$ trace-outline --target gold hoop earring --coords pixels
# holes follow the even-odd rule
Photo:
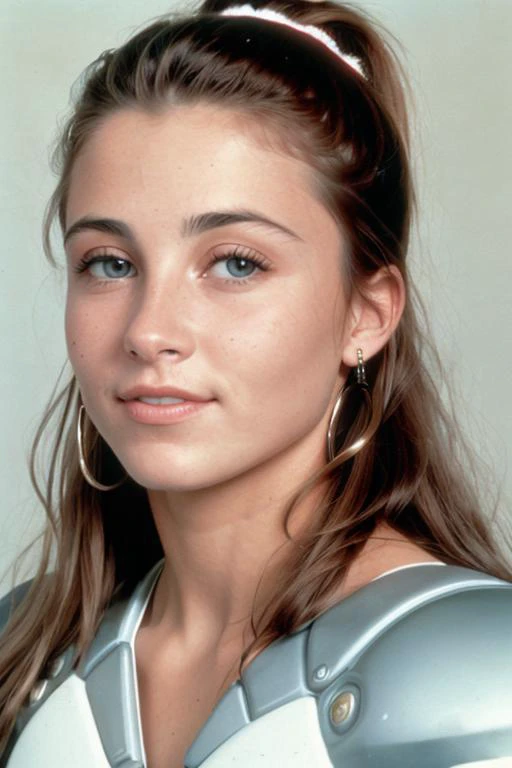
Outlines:
[[[107,491],[112,490],[118,487],[122,484],[123,480],[113,485],[105,485],[97,481],[92,475],[87,465],[85,457],[83,442],[83,426],[82,422],[86,414],[85,406],[82,404],[79,410],[77,422],[77,441],[79,462],[80,468],[84,478],[90,486],[100,491]]]
[[[371,419],[371,397],[366,376],[366,367],[364,361],[362,349],[357,349],[357,358],[356,379],[355,383],[343,388],[338,395],[330,419],[327,434],[327,446],[328,462],[332,461],[336,458],[335,443],[336,431],[343,402],[344,402],[348,393],[356,386],[364,398],[368,412],[367,425]],[[364,434],[343,451],[347,459],[351,458],[363,448],[369,440],[369,435]]]

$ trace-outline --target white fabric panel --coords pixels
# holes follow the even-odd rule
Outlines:
[[[93,718],[87,696],[84,682],[73,674],[50,696],[27,724],[16,745],[7,764],[7,768],[110,768]]]
[[[278,708],[256,720],[242,729],[222,745],[202,764],[201,768],[233,768],[237,766],[241,768],[314,768],[333,768],[319,728],[316,702],[313,697],[303,697]]]
[[[452,768],[512,768],[512,754],[511,756],[499,758],[494,758],[487,760],[472,762],[467,762],[462,764],[458,764],[451,767]]]

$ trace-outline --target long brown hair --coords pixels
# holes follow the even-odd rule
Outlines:
[[[259,19],[224,18],[217,13],[232,4],[227,0],[205,0],[196,15],[156,20],[116,50],[106,51],[87,69],[54,158],[59,180],[46,212],[44,234],[46,252],[51,261],[50,230],[56,217],[64,230],[70,174],[78,153],[105,117],[118,110],[133,107],[155,112],[169,110],[178,104],[203,102],[254,116],[285,149],[307,161],[315,171],[319,194],[350,242],[348,273],[351,284],[364,292],[364,279],[383,266],[396,265],[408,286],[407,305],[397,331],[382,353],[369,362],[368,375],[372,398],[372,415],[368,424],[360,402],[346,404],[336,439],[337,457],[300,488],[287,513],[302,496],[321,482],[327,489],[316,512],[314,526],[293,555],[278,594],[255,624],[251,655],[326,609],[332,602],[341,578],[379,522],[385,521],[438,558],[512,579],[511,569],[493,539],[490,521],[485,515],[471,486],[456,426],[444,406],[434,378],[435,359],[420,320],[422,316],[405,268],[413,203],[403,73],[384,32],[361,12],[341,3],[253,0],[252,6],[276,9],[299,21],[324,29],[344,51],[361,59],[363,76],[311,37]],[[163,554],[144,489],[129,480],[108,494],[93,490],[80,474],[74,435],[80,401],[76,380],[71,382],[52,400],[36,438],[31,478],[48,517],[40,566],[29,591],[0,640],[0,746],[6,742],[18,712],[38,676],[49,661],[73,643],[78,661],[92,638],[108,602],[116,590],[130,589]],[[103,439],[91,429],[86,446],[96,476],[106,482],[122,471]],[[48,430],[56,436],[45,482],[37,480],[35,456]],[[350,448],[364,428],[366,443],[354,456]]]

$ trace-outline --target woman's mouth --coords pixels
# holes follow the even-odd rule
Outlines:
[[[139,397],[134,399],[136,400],[151,405],[166,405],[186,402],[186,400],[182,398],[164,397]]]
[[[118,399],[128,417],[135,422],[142,424],[165,426],[178,423],[198,414],[214,402],[214,400],[189,400],[185,398],[166,395],[159,396],[141,395],[134,397],[128,397],[126,395]]]

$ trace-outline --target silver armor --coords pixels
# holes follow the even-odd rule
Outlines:
[[[512,585],[484,574],[460,567],[423,564],[398,569],[373,581],[288,637],[275,642],[251,662],[243,674],[220,701],[187,753],[185,768],[440,768],[512,768]],[[0,761],[0,768],[145,768],[134,654],[134,638],[163,565],[161,561],[151,570],[129,599],[113,601],[82,664],[76,669],[71,668],[72,648],[63,655],[34,687],[30,700],[20,713],[14,734]],[[8,595],[0,604],[0,628],[6,622],[11,603]]]

